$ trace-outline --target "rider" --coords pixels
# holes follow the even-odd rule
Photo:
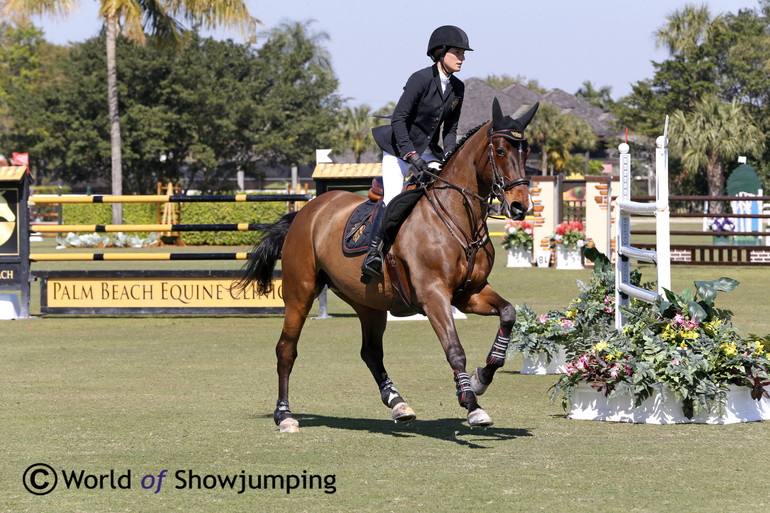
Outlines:
[[[427,54],[435,64],[412,74],[406,83],[402,94],[391,117],[391,124],[372,129],[375,141],[382,150],[383,204],[378,210],[372,224],[372,231],[368,249],[362,265],[362,281],[368,281],[374,276],[381,276],[383,266],[382,243],[382,229],[385,207],[394,197],[400,193],[410,165],[418,172],[438,168],[442,158],[454,148],[464,93],[464,83],[453,75],[461,69],[467,51],[471,51],[466,33],[456,26],[446,25],[435,29],[429,39]],[[443,140],[443,150],[439,143],[440,135]]]

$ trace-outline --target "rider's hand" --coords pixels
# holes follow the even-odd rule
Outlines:
[[[407,158],[407,162],[414,167],[417,172],[430,171],[428,164],[416,153],[411,153]]]

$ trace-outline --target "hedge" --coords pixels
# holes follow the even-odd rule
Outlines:
[[[274,223],[287,212],[286,202],[252,203],[194,203],[188,202],[181,205],[181,224],[256,223]],[[180,232],[182,240],[186,245],[253,245],[262,237],[262,232],[224,232],[203,231],[199,232]],[[62,224],[111,224],[112,216],[111,204],[100,203],[98,204],[63,204]],[[128,224],[157,224],[157,203],[125,203],[123,207],[123,223]],[[139,236],[147,236],[145,232]]]
[[[286,202],[270,202],[268,203],[186,203],[181,209],[182,224],[248,223],[274,223],[287,212]],[[262,232],[239,232],[235,231],[225,232],[204,231],[202,232],[181,232],[183,242],[188,245],[252,245],[259,241],[262,236]]]

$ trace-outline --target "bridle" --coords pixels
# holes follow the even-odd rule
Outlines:
[[[497,137],[503,138],[509,141],[514,147],[518,148],[520,169],[525,170],[525,162],[524,158],[527,141],[525,135],[520,131],[507,129],[503,130],[493,131],[491,124],[487,134],[488,144],[488,155],[487,159],[492,171],[492,182],[489,195],[486,200],[491,206],[493,200],[498,200],[505,207],[508,203],[505,197],[506,192],[516,187],[524,185],[529,187],[531,183],[530,179],[524,176],[506,182],[506,178],[500,174],[495,163],[493,139]],[[476,164],[478,167],[478,160]]]
[[[422,171],[442,182],[449,188],[456,190],[462,195],[469,210],[473,235],[466,233],[437,196],[435,182],[429,186],[426,192],[426,197],[439,217],[451,234],[460,244],[464,250],[466,258],[468,262],[466,276],[464,283],[453,295],[453,300],[461,295],[471,282],[476,256],[480,248],[486,245],[489,239],[489,234],[486,223],[493,200],[498,199],[503,205],[508,204],[504,193],[518,186],[530,185],[530,179],[525,176],[508,181],[499,171],[495,163],[494,138],[501,137],[511,142],[519,150],[519,165],[524,171],[524,157],[526,145],[526,139],[522,132],[508,129],[493,131],[491,124],[487,134],[487,161],[480,168],[481,160],[486,152],[482,152],[474,162],[475,168],[483,170],[488,164],[491,168],[492,174],[492,181],[489,193],[484,197],[469,190],[456,185],[439,175],[429,171]],[[479,216],[473,203],[473,198],[489,205],[483,216]],[[452,223],[457,230],[453,228]]]

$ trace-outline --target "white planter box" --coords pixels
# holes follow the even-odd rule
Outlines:
[[[566,248],[560,244],[555,246],[556,264],[556,269],[583,269],[582,258],[582,252],[581,248]]]
[[[582,382],[572,393],[572,407],[568,417],[572,419],[655,424],[674,424],[687,423],[710,424],[730,424],[766,420],[770,419],[770,400],[763,398],[759,401],[751,399],[749,388],[730,386],[724,414],[721,418],[713,414],[701,414],[689,419],[683,415],[681,402],[670,392],[656,393],[641,404],[637,409],[632,396],[609,398]]]
[[[536,356],[523,354],[523,365],[521,374],[535,374],[539,375],[554,374],[562,374],[566,372],[567,356],[564,348],[560,347],[556,356],[552,359],[550,363],[547,363],[547,355],[544,353],[540,353]]]
[[[532,263],[532,252],[524,248],[519,247],[517,248],[512,248],[508,249],[508,254],[507,267],[531,267]]]

